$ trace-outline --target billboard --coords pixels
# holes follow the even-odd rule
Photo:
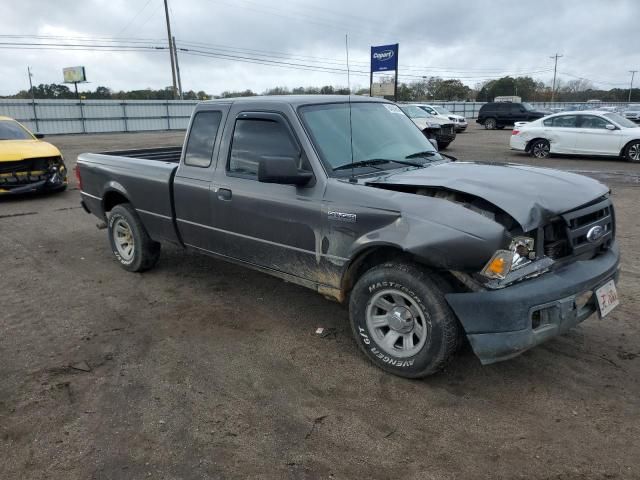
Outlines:
[[[63,68],[63,73],[64,83],[78,83],[87,81],[86,79],[85,68],[82,66],[78,66],[74,67],[69,67]]]
[[[397,88],[398,58],[399,44],[391,44],[393,45],[371,46],[370,69],[370,95],[380,97],[396,97]]]
[[[371,47],[371,72],[392,71],[397,71],[398,59],[398,44],[392,44],[394,45],[374,46]]]

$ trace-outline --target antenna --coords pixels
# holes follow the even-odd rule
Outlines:
[[[349,116],[349,130],[350,144],[351,166],[351,176],[349,180],[352,184],[357,182],[354,175],[354,169],[353,165],[354,161],[353,140],[352,119],[351,91],[350,88],[350,76],[349,57],[348,34],[345,34],[345,42],[346,56],[347,72],[348,94]]]

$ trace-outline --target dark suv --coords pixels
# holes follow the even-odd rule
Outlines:
[[[496,102],[489,102],[481,107],[476,121],[480,124],[484,125],[486,129],[501,129],[508,125],[512,125],[516,122],[521,121],[531,121],[539,119],[546,115],[545,113],[534,109],[530,104],[526,103]]]

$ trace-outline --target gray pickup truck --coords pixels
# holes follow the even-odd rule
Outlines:
[[[442,368],[465,337],[483,364],[508,359],[571,328],[597,311],[603,317],[617,305],[618,249],[615,239],[615,218],[608,187],[587,177],[545,168],[455,161],[437,152],[411,120],[394,103],[369,98],[334,96],[278,96],[207,101],[196,106],[183,147],[81,154],[76,165],[84,209],[107,222],[109,243],[118,262],[128,271],[151,269],[159,257],[161,242],[168,242],[259,270],[315,290],[348,306],[353,335],[364,353],[380,368],[404,377],[424,377]]]

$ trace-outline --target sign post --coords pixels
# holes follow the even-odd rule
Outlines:
[[[398,69],[398,60],[399,44],[391,44],[393,45],[373,46],[371,48],[370,89],[370,96],[393,96],[395,102],[397,99]],[[374,73],[376,73],[377,81],[374,83]]]
[[[84,115],[84,111],[83,107],[82,100],[79,96],[77,84],[86,82],[86,74],[84,66],[79,66],[75,67],[69,67],[63,68],[63,73],[64,83],[74,83],[75,93],[76,99],[78,99],[79,103],[81,118],[82,129],[83,133],[86,133],[85,119]]]

